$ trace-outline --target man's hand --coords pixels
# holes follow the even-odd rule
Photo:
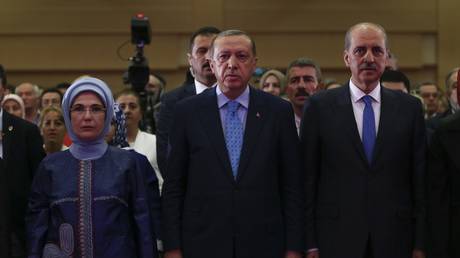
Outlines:
[[[308,251],[306,258],[319,258],[319,251],[317,250],[309,252]]]
[[[419,249],[414,249],[412,254],[412,258],[424,258],[426,257],[423,251]]]
[[[164,257],[165,258],[183,258],[182,253],[180,249],[176,249],[172,250],[165,252]]]
[[[292,251],[286,251],[285,256],[285,258],[302,258],[302,254],[300,252]]]

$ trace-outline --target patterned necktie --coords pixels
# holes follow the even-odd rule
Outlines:
[[[236,101],[229,101],[227,104],[227,110],[225,118],[225,135],[226,145],[231,165],[234,178],[236,178],[238,172],[238,168],[243,140],[243,127],[241,122],[238,117],[238,113],[237,111],[240,104]]]
[[[362,99],[365,104],[363,115],[362,136],[362,141],[366,156],[369,163],[373,162],[372,161],[372,156],[376,138],[375,119],[374,113],[372,105],[372,97],[366,94]]]

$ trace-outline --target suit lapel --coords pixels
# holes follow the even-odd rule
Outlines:
[[[391,125],[392,121],[395,121],[395,116],[397,116],[398,102],[393,100],[393,97],[389,91],[382,87],[381,88],[381,101],[380,118],[377,136],[373,154],[373,160],[372,164],[375,164],[376,160],[380,155],[379,155],[382,150],[384,143],[387,138],[386,134],[387,130],[386,129]]]
[[[257,91],[250,87],[250,96],[248,112],[247,113],[245,129],[243,141],[243,145],[240,157],[240,161],[238,169],[237,181],[241,180],[242,177],[246,171],[251,155],[253,152],[260,134],[259,132],[263,126],[265,119],[265,110],[263,101],[262,101],[258,91]]]
[[[340,91],[336,99],[336,113],[339,120],[340,118],[340,125],[343,125],[347,132],[352,142],[352,144],[355,148],[363,162],[368,163],[360,137],[355,118],[352,104],[351,99],[349,86],[348,84],[341,88],[340,87]]]
[[[203,97],[203,101],[200,107],[200,115],[201,123],[206,133],[210,140],[211,145],[213,146],[216,152],[219,159],[223,165],[226,176],[234,183],[233,175],[226,147],[224,135],[218,106],[216,93],[215,89],[211,89],[206,91],[202,93]]]
[[[188,97],[189,96],[197,95],[196,94],[196,90],[195,85],[196,84],[192,83],[187,85],[184,87],[184,95]]]

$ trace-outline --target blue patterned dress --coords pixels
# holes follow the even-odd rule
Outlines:
[[[155,235],[158,226],[159,202],[158,188],[154,172],[146,158],[136,153],[113,147],[109,147],[103,156],[97,160],[85,161],[74,158],[69,151],[58,152],[45,158],[41,164],[34,180],[29,201],[29,212],[26,220],[27,224],[29,245],[29,257],[75,257],[96,258],[157,257]]]

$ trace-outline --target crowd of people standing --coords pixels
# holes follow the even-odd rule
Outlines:
[[[100,257],[229,258],[389,258],[460,258],[460,158],[460,122],[458,82],[459,67],[447,74],[444,92],[435,82],[423,82],[412,88],[409,79],[396,67],[394,54],[389,51],[387,33],[379,24],[365,22],[352,25],[345,34],[343,60],[351,75],[347,82],[341,83],[325,77],[316,61],[306,57],[300,57],[287,64],[286,70],[267,69],[253,85],[257,61],[256,43],[248,33],[238,30],[222,31],[214,27],[202,27],[191,35],[187,56],[192,78],[179,87],[162,95],[154,111],[144,109],[138,92],[127,89],[113,95],[110,86],[99,79],[87,75],[44,91],[32,83],[22,83],[7,93],[6,73],[1,65],[0,158],[0,214],[0,257]],[[161,77],[153,75],[145,90],[159,91],[166,84]],[[154,122],[146,126],[142,121],[146,113]]]

